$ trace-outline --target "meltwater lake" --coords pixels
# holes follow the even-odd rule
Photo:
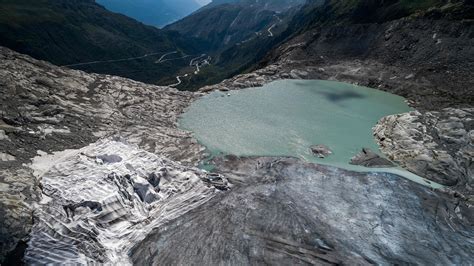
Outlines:
[[[205,146],[213,156],[220,154],[232,154],[240,156],[292,156],[311,162],[339,167],[347,170],[394,173],[423,184],[428,184],[424,179],[399,168],[370,169],[349,164],[351,158],[360,152],[362,148],[368,148],[380,154],[378,146],[373,137],[372,128],[380,118],[388,115],[407,112],[411,110],[403,97],[370,88],[332,81],[312,80],[279,80],[258,88],[252,88],[228,92],[214,92],[202,97],[193,103],[182,116],[179,122],[181,128],[192,131],[196,139]],[[330,156],[321,160],[312,154],[309,147],[316,144],[327,145],[334,153]]]

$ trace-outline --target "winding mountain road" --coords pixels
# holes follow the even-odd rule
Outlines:
[[[151,56],[162,55],[159,59],[155,61],[156,64],[160,64],[165,62],[177,60],[197,55],[188,55],[184,54],[180,57],[170,58],[166,58],[171,55],[181,53],[177,50],[175,51],[168,52],[164,54],[162,53],[149,53],[141,56],[125,58],[109,60],[94,61],[88,62],[79,63],[75,64],[63,65],[65,67],[69,67],[90,65],[104,63],[108,63],[121,62],[141,59],[146,58]],[[194,75],[197,75],[200,71],[202,67],[206,65],[210,65],[210,61],[212,60],[212,57],[206,54],[202,54],[190,60],[189,66],[195,67]],[[177,82],[167,86],[174,87],[179,86],[182,82],[181,78],[190,76],[189,72],[188,74],[182,75],[178,75],[176,78]]]
[[[181,78],[183,77],[187,77],[190,75],[188,74],[184,74],[186,75],[178,76],[176,77],[177,81],[177,83],[169,85],[167,86],[171,87],[175,87],[181,84],[182,82]]]
[[[274,24],[267,30],[269,33],[268,37],[269,36],[270,37],[274,37],[274,35],[271,30],[278,24]]]
[[[79,63],[74,64],[62,65],[64,67],[69,67],[80,66],[96,64],[105,63],[110,63],[128,61],[142,59],[148,57],[158,55],[163,53],[161,52],[157,53],[151,53],[136,57],[123,58],[119,59],[105,60],[98,61],[94,61]],[[164,56],[167,55],[166,53]]]
[[[167,56],[169,55],[178,53],[178,51],[172,51],[174,52],[170,52],[163,55],[154,63],[160,63],[165,61],[163,59]]]
[[[272,31],[271,30],[275,27],[276,27],[278,23],[282,23],[284,21],[281,18],[276,15],[272,15],[278,19],[278,22],[274,24],[267,30],[269,33],[268,37],[269,36],[270,37],[274,37],[274,35]]]
[[[193,66],[197,68],[196,69],[194,73],[196,76],[200,71],[201,66],[210,65],[210,61],[212,60],[212,57],[206,54],[202,54],[201,56],[194,58],[190,61],[189,66]],[[206,56],[208,56],[204,59],[201,59],[205,57]]]
[[[212,57],[206,54],[201,54],[201,55],[191,59],[189,63],[190,68],[191,67],[195,67],[196,68],[194,72],[192,73],[195,75],[199,74],[200,71],[203,66],[212,64],[211,63]],[[191,77],[189,76],[193,74],[188,73],[184,75],[180,75],[176,76],[176,78],[177,82],[167,86],[171,87],[175,87],[178,86],[183,83],[181,78],[186,77]]]

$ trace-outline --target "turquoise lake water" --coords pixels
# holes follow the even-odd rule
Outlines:
[[[372,128],[380,118],[388,115],[407,112],[411,110],[402,97],[377,90],[340,82],[316,80],[279,80],[261,87],[228,92],[214,92],[195,101],[183,115],[179,121],[180,127],[193,132],[196,139],[205,146],[212,155],[225,154],[232,154],[240,156],[292,156],[311,162],[329,165],[357,171],[374,171],[395,173],[420,183],[427,183],[423,179],[399,168],[375,170],[349,164],[351,158],[365,147],[380,153],[373,137]],[[312,156],[309,146],[322,143],[332,149],[333,155],[323,159]]]

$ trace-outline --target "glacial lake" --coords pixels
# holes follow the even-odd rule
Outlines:
[[[328,165],[355,171],[394,173],[425,185],[429,183],[422,178],[400,168],[373,169],[349,164],[351,158],[360,152],[362,148],[368,148],[380,154],[378,146],[373,137],[372,129],[379,119],[388,115],[407,112],[412,110],[402,97],[370,88],[332,81],[314,80],[279,80],[260,87],[227,92],[213,92],[195,101],[182,116],[179,121],[180,127],[193,132],[196,139],[207,148],[212,157],[221,154],[232,154],[240,156],[288,156],[297,157],[309,162]],[[317,144],[324,144],[334,152],[329,157],[321,159],[314,156],[308,147]],[[439,187],[432,182],[431,187]]]

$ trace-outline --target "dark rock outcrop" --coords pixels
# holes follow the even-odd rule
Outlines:
[[[314,155],[320,158],[325,158],[333,153],[332,152],[327,146],[319,144],[320,145],[314,145],[310,147],[310,149],[313,154]]]
[[[361,152],[352,158],[350,163],[354,165],[358,165],[367,167],[372,168],[378,168],[393,167],[395,166],[390,160],[383,158],[379,155],[371,150],[367,148],[363,148]]]

